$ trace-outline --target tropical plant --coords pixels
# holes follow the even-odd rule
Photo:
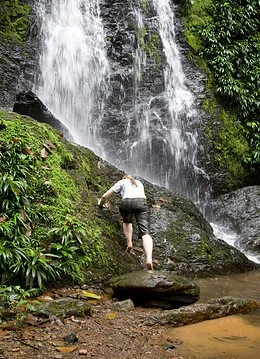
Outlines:
[[[35,305],[39,303],[37,300],[30,300],[29,298],[37,295],[40,292],[36,289],[26,290],[19,286],[20,285],[14,286],[8,286],[4,285],[0,287],[0,306],[4,309],[2,312],[2,319],[7,319],[11,317],[15,316],[18,321],[22,320],[26,315],[30,311],[36,310]],[[23,307],[23,310],[20,309]],[[1,323],[1,317],[0,320]]]
[[[82,222],[70,216],[67,216],[61,227],[52,228],[49,232],[49,235],[55,235],[59,237],[62,245],[67,246],[69,242],[77,242],[82,245],[82,241],[86,234],[86,232]]]
[[[236,1],[226,0],[214,0],[203,9],[207,11],[208,16],[204,16],[206,21],[199,21],[193,26],[192,31],[199,38],[197,50],[199,55],[205,59],[214,77],[215,91],[224,108],[236,114],[237,119],[244,127],[246,136],[250,149],[250,155],[245,156],[245,160],[253,172],[259,170],[260,159],[259,146],[260,81],[260,24],[259,20],[260,16],[260,4],[259,0],[240,0]],[[201,3],[201,1],[187,1],[185,3],[189,2],[189,6],[195,7],[197,3]]]
[[[22,119],[18,116],[12,122],[1,117],[0,110],[0,285],[15,286],[19,285],[25,289],[32,288],[43,288],[51,284],[58,278],[80,282],[84,280],[84,268],[95,260],[101,258],[103,249],[99,237],[99,232],[92,229],[96,226],[83,221],[77,207],[80,198],[76,184],[65,170],[74,157],[59,140],[57,133],[34,121]],[[42,157],[42,148],[48,148],[49,152]],[[75,217],[70,213],[76,213]]]
[[[49,280],[59,277],[59,272],[49,263],[58,256],[45,252],[43,248],[39,247],[34,248],[29,241],[29,246],[22,249],[25,255],[25,260],[20,262],[16,261],[10,267],[11,271],[15,274],[19,274],[19,277],[25,278],[25,286],[31,288],[29,289],[40,287],[38,288],[42,288],[44,283],[45,283]]]

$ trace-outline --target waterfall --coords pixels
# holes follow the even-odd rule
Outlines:
[[[176,30],[175,7],[170,0],[150,0],[151,12],[147,11],[148,3],[142,0],[127,0],[127,19],[123,18],[112,19],[111,24],[105,23],[106,17],[102,17],[101,4],[107,7],[108,14],[113,6],[124,6],[123,2],[107,2],[99,0],[39,0],[38,13],[41,25],[40,73],[34,85],[34,91],[51,112],[69,129],[76,143],[90,148],[98,155],[120,169],[172,190],[192,200],[204,214],[210,196],[209,179],[199,164],[199,154],[201,150],[200,137],[198,133],[200,115],[196,107],[195,97],[190,90],[190,85],[182,67],[182,54],[176,40]],[[149,57],[145,40],[160,38],[159,46],[163,57],[159,66],[156,57]],[[235,237],[228,235],[228,231],[211,223],[215,234],[234,246]],[[109,47],[109,38],[114,40],[119,33],[120,50],[112,40]],[[124,46],[124,65],[117,59]]]
[[[165,58],[165,65],[161,74],[164,89],[158,93],[142,93],[142,75],[149,67],[141,36],[136,47],[136,37],[131,33],[128,40],[131,45],[133,62],[130,74],[133,90],[132,96],[127,105],[121,104],[127,96],[122,75],[118,72],[117,76],[120,80],[118,102],[115,106],[113,117],[118,121],[112,126],[108,113],[112,104],[107,102],[111,92],[110,80],[112,73],[106,51],[106,35],[102,18],[100,14],[100,0],[40,0],[39,15],[41,22],[41,31],[42,45],[40,61],[40,73],[34,91],[55,116],[67,126],[76,142],[91,149],[97,154],[119,168],[190,198],[200,208],[208,193],[201,178],[207,181],[207,176],[197,163],[198,135],[196,130],[198,115],[194,103],[194,96],[189,90],[182,66],[180,52],[176,43],[174,26],[175,22],[174,13],[170,0],[151,0],[155,16],[147,20],[147,14],[142,8],[143,2],[129,1],[137,32],[141,34],[146,25],[156,27],[162,44]]]
[[[164,79],[165,87],[164,91],[156,96],[145,97],[142,102],[137,88],[138,84],[135,80],[135,116],[139,119],[137,125],[133,130],[136,134],[135,139],[129,144],[130,154],[123,164],[126,169],[139,174],[152,182],[173,190],[191,199],[199,206],[207,191],[201,189],[198,177],[202,176],[207,179],[207,175],[197,164],[198,135],[194,125],[197,120],[198,116],[194,103],[194,97],[188,88],[186,78],[182,68],[180,52],[176,44],[174,26],[175,22],[174,13],[169,0],[153,0],[153,4],[157,14],[157,25],[162,42],[164,53],[166,57],[166,65],[164,69]],[[135,78],[139,78],[141,73],[146,66],[146,57],[138,47],[134,57],[134,68]],[[137,11],[137,28],[142,29],[145,15]],[[155,103],[164,104],[167,113],[162,113],[161,108]]]
[[[176,43],[174,10],[170,5],[170,0],[152,0],[155,16],[147,19],[147,12],[143,9],[140,0],[138,8],[135,2],[131,2],[134,21],[138,40],[136,46],[133,38],[132,47],[132,81],[134,85],[131,101],[131,106],[124,106],[118,107],[118,115],[120,119],[115,127],[122,127],[122,122],[126,123],[123,130],[114,137],[116,144],[115,150],[107,144],[106,158],[119,168],[147,179],[151,182],[172,190],[192,200],[202,211],[210,193],[207,187],[209,180],[208,176],[198,164],[197,158],[199,143],[199,138],[196,128],[198,124],[199,115],[196,109],[194,96],[189,89],[187,79],[183,71],[180,52]],[[142,78],[148,73],[151,66],[158,66],[148,62],[143,32],[147,38],[155,27],[162,43],[165,60],[165,65],[162,73],[164,88],[159,92],[144,92]],[[122,86],[120,101],[128,96],[129,89]],[[103,133],[109,133],[109,125]]]
[[[102,119],[105,98],[108,90],[108,80],[109,66],[106,55],[105,44],[105,35],[99,10],[99,0],[88,1],[80,0],[40,0],[39,15],[42,24],[41,28],[42,46],[40,62],[41,73],[34,90],[38,96],[57,118],[67,126],[76,142],[93,150],[102,157],[102,143],[97,141],[99,124]]]

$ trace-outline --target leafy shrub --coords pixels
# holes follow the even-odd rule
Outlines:
[[[15,120],[8,121],[3,118],[0,130],[0,274],[0,285],[15,286],[19,285],[23,288],[38,288],[43,289],[46,285],[50,285],[55,280],[63,278],[79,282],[84,280],[84,267],[91,264],[97,257],[101,258],[103,249],[99,237],[99,232],[93,229],[95,225],[88,223],[80,217],[78,210],[80,198],[76,185],[67,173],[66,168],[72,160],[72,155],[67,151],[54,130],[47,130],[47,126],[17,116]]]
[[[259,84],[260,82],[260,74],[259,70],[260,66],[260,24],[259,20],[260,14],[259,0],[234,1],[226,0],[215,0],[208,9],[211,19],[205,24],[201,24],[196,27],[196,31],[201,40],[200,55],[207,58],[208,63],[214,74],[216,86],[216,92],[220,97],[224,106],[232,107],[236,112],[237,117],[244,126],[251,149],[251,156],[247,158],[247,162],[254,166],[260,165],[259,138],[260,125],[259,122],[260,100]]]
[[[24,41],[28,33],[30,8],[27,3],[26,5],[24,0],[1,0],[0,24],[0,33],[4,34],[5,36],[14,38],[19,41]]]
[[[0,316],[0,321],[8,319],[15,316],[18,321],[23,319],[29,311],[35,310],[34,304],[38,304],[38,301],[29,300],[30,297],[35,296],[40,292],[37,289],[25,290],[19,286],[8,286],[4,285],[0,287],[0,307],[3,307],[1,318]],[[24,308],[21,310],[22,306]]]
[[[243,125],[243,136],[249,146],[249,153],[246,151],[241,158],[241,163],[251,178],[249,182],[258,181],[260,159],[259,138],[260,124],[259,120],[260,106],[260,93],[259,89],[260,77],[260,21],[260,11],[259,0],[232,1],[228,0],[185,0],[182,4],[182,12],[186,23],[185,28],[186,39],[193,50],[193,55],[198,63],[208,75],[209,79],[207,86],[213,95],[208,94],[208,100],[212,102],[212,108],[216,102],[228,113],[236,116],[237,122]]]

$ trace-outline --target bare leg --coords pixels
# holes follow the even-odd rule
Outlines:
[[[146,261],[147,269],[149,270],[153,270],[152,259],[153,246],[153,242],[152,237],[148,234],[146,234],[142,236],[143,241],[143,245],[146,255]]]
[[[133,247],[132,239],[133,229],[132,223],[123,223],[123,230],[126,238],[127,244],[127,250],[125,251],[131,252]]]

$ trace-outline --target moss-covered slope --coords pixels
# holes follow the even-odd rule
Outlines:
[[[115,196],[110,201],[110,210],[100,210],[97,205],[97,198],[116,181],[120,179],[123,173],[103,160],[87,149],[68,142],[55,130],[48,125],[40,123],[28,117],[0,110],[0,260],[1,284],[19,285],[23,287],[43,287],[68,283],[81,283],[105,282],[114,275],[141,269],[145,258],[142,254],[131,255],[125,252],[125,240],[123,236],[118,208],[119,197]],[[241,253],[214,237],[210,226],[192,202],[178,196],[172,192],[144,181],[148,199],[151,206],[151,230],[154,240],[154,256],[157,268],[191,276],[203,276],[239,272],[257,267]],[[134,236],[134,245],[143,246]]]
[[[90,151],[71,144],[65,140],[53,129],[47,125],[39,123],[27,117],[8,112],[0,111],[1,126],[0,137],[0,165],[1,173],[0,196],[0,239],[1,243],[0,262],[2,281],[9,283],[34,286],[41,286],[59,280],[67,280],[84,281],[91,279],[103,280],[119,266],[113,262],[113,247],[110,242],[110,238],[116,239],[119,226],[109,221],[109,216],[100,220],[99,211],[96,205],[98,196],[106,189],[102,184],[100,177],[101,172],[99,158]],[[106,237],[108,240],[112,255],[108,254],[106,248]],[[115,248],[116,254],[120,248]],[[99,269],[96,275],[95,268]]]

